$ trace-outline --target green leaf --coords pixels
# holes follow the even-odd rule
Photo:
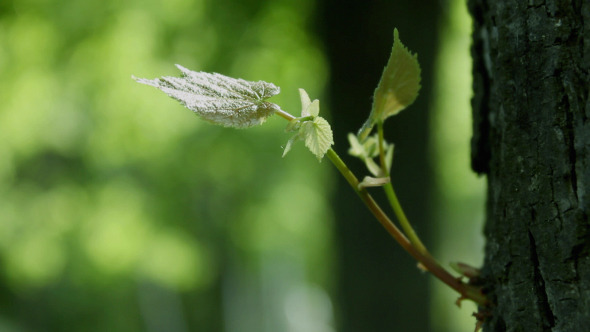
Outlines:
[[[319,100],[316,99],[310,104],[305,113],[308,116],[317,117],[319,114]]]
[[[323,118],[318,116],[319,112],[319,99],[312,102],[305,90],[299,89],[302,106],[301,117],[292,120],[287,126],[286,131],[297,131],[287,143],[284,149],[283,157],[289,152],[294,142],[301,140],[305,141],[306,146],[320,161],[334,143],[332,131],[328,122]]]
[[[362,160],[371,174],[378,177],[383,176],[383,171],[380,166],[372,159],[379,155],[379,142],[377,134],[368,137],[361,143],[356,135],[349,133],[348,138],[350,145],[349,154]],[[387,169],[390,170],[392,163],[393,157],[394,145],[383,141],[383,148],[385,151],[385,160]]]
[[[302,108],[301,117],[309,116],[309,114],[306,114],[306,112],[309,107],[311,103],[311,100],[307,93],[304,89],[300,88],[299,90]]]
[[[390,57],[374,94],[372,110],[369,118],[360,130],[359,135],[362,141],[367,137],[375,123],[384,121],[389,117],[395,115],[413,103],[418,95],[420,89],[421,71],[417,58],[417,55],[413,54],[401,43],[397,29],[394,29],[394,43]]]
[[[417,59],[417,55],[413,54],[401,43],[397,29],[394,29],[394,43],[391,55],[382,75],[381,80],[375,92],[373,110],[378,120],[384,120],[388,117],[398,113],[414,102],[420,89],[420,67]]]
[[[359,158],[360,159],[373,158],[379,155],[378,138],[377,134],[371,136],[367,138],[361,142],[353,133],[349,133],[348,138],[350,144],[350,148],[348,152],[351,155]],[[384,147],[386,147],[387,145],[386,141]]]
[[[291,149],[294,142],[300,139],[301,139],[299,135],[297,134],[296,134],[288,141],[284,149],[282,156],[284,158],[286,155]]]
[[[266,101],[265,100],[279,93],[280,88],[271,83],[260,81],[256,82],[233,78],[215,73],[195,72],[176,64],[182,73],[182,77],[165,77],[153,79],[146,79],[133,77],[137,82],[156,87],[188,108],[205,120],[222,126],[238,128],[245,128],[263,123],[265,119],[280,109],[277,105]]]
[[[318,116],[319,112],[319,100],[316,99],[312,102],[304,89],[299,89],[302,106],[301,117],[307,117],[311,116],[313,117]]]
[[[306,121],[301,128],[301,134],[304,138],[306,147],[321,161],[322,158],[334,143],[332,131],[328,122],[323,117],[316,117],[311,121]]]
[[[364,147],[359,141],[357,137],[357,136],[352,133],[349,133],[347,137],[349,141],[350,147],[348,151],[349,154],[355,157],[359,158],[364,159],[366,155],[366,152]]]

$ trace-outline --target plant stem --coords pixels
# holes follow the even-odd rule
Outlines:
[[[401,246],[405,250],[419,262],[422,264],[424,268],[440,280],[461,294],[463,298],[469,299],[481,305],[486,305],[487,299],[478,288],[464,283],[460,280],[452,275],[437,263],[431,255],[427,253],[425,254],[416,248],[392,221],[387,216],[367,191],[366,189],[359,186],[359,181],[333,149],[329,149],[326,155],[340,172],[380,223],[388,232]]]
[[[424,255],[430,256],[428,251],[413,228],[411,224],[406,216],[396,195],[391,180],[382,186],[394,212],[402,228],[412,244]],[[383,122],[377,123],[378,135],[379,157],[382,171],[385,177],[390,177],[389,170],[385,159],[384,144]]]
[[[413,253],[415,249],[405,235],[389,219],[365,188],[359,188],[360,183],[356,177],[348,168],[338,155],[333,149],[329,149],[326,155],[339,171],[359,196],[373,214],[383,226],[400,245],[413,256],[415,256]]]
[[[297,118],[287,112],[279,108],[277,109],[279,110],[275,110],[275,114],[276,114],[281,117],[287,120],[287,121],[291,121]],[[277,107],[279,106],[275,104]]]
[[[405,250],[419,262],[421,263],[424,268],[450,287],[462,295],[462,298],[470,299],[478,304],[483,305],[487,305],[487,299],[478,288],[464,283],[460,279],[456,278],[438,264],[430,254],[424,248],[424,251],[417,249],[383,211],[366,189],[360,186],[358,180],[334,150],[331,148],[327,151],[326,155],[346,180],[379,222],[387,231],[400,245]],[[295,117],[279,108],[276,114],[291,122]],[[398,211],[403,211],[400,206]]]

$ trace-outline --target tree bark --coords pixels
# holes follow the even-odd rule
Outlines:
[[[487,175],[488,187],[485,258],[482,274],[492,303],[483,331],[588,331],[590,327],[590,128],[590,2],[586,0],[566,1],[547,0],[511,1],[470,0],[468,5],[474,19],[472,54],[474,62],[474,97],[472,101],[474,124],[472,144],[472,167],[476,172]]]

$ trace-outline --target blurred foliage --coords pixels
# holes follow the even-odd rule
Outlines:
[[[441,23],[441,34],[437,65],[435,96],[432,105],[434,111],[431,121],[431,125],[433,133],[432,154],[437,189],[433,219],[437,236],[433,252],[440,262],[446,265],[450,262],[462,262],[477,267],[481,266],[483,258],[483,245],[482,226],[484,218],[485,190],[485,179],[477,177],[470,167],[470,140],[472,127],[471,108],[472,85],[470,48],[471,18],[467,12],[466,3],[460,0],[447,0],[444,6],[447,10]],[[449,299],[456,298],[456,294],[437,280],[432,279],[432,331],[440,332],[453,331],[469,331],[474,329],[475,319],[470,315],[478,309],[472,302],[464,301],[460,310],[451,304]]]
[[[326,293],[331,284],[331,214],[326,204],[331,178],[329,164],[321,164],[301,146],[283,160],[281,147],[287,140],[282,119],[272,118],[263,126],[246,131],[227,129],[206,124],[163,94],[134,82],[131,75],[147,78],[178,74],[174,62],[195,70],[213,71],[250,80],[265,80],[279,85],[283,92],[272,100],[293,113],[300,109],[297,88],[304,86],[312,98],[321,98],[327,75],[324,57],[310,30],[313,0],[232,1],[228,0],[151,0],[145,1],[3,0],[0,4],[0,230],[0,331],[331,331],[331,305]]]

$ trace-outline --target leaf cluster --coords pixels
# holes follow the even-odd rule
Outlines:
[[[319,116],[319,100],[312,101],[304,89],[299,89],[302,107],[301,113],[301,117],[292,119],[285,130],[288,132],[296,132],[288,142],[283,153],[283,157],[289,152],[294,142],[301,140],[305,142],[305,145],[316,157],[320,161],[334,143],[332,130],[328,122],[323,118]]]

